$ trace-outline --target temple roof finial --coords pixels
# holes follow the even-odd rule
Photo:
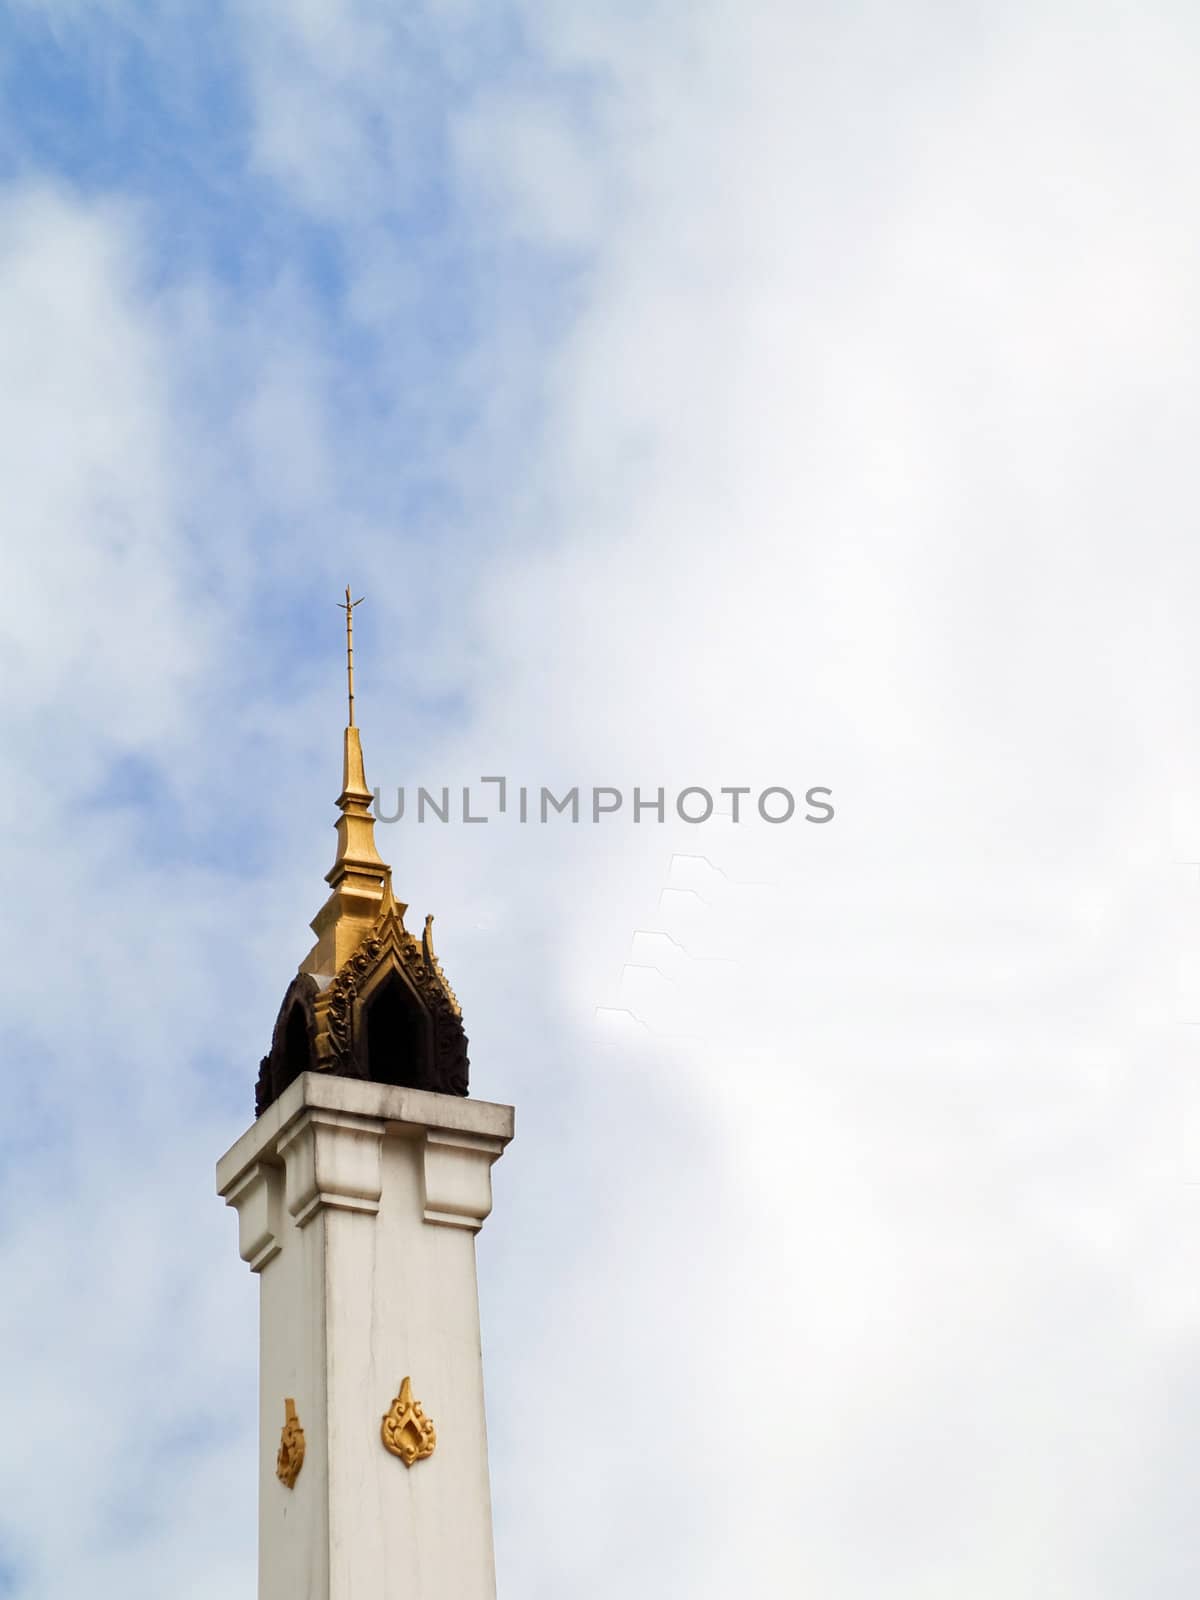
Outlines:
[[[390,868],[378,855],[374,835],[374,795],[366,782],[360,737],[354,718],[353,611],[362,601],[345,590],[348,708],[335,861],[326,877],[331,891],[310,925],[317,939],[285,993],[273,1033],[270,1052],[262,1058],[256,1090],[256,1111],[261,1115],[302,1073],[323,1072],[439,1094],[468,1095],[469,1063],[461,1008],[434,952],[429,915],[421,938],[409,932],[403,921],[408,907],[394,895]]]
[[[346,613],[346,643],[348,706],[348,722],[344,732],[343,785],[337,804],[341,814],[337,822],[338,844],[334,864],[327,877],[332,892],[311,925],[319,940],[302,965],[302,971],[329,974],[336,972],[372,925],[382,905],[385,885],[390,879],[390,869],[377,852],[374,836],[373,795],[366,783],[360,736],[354,714],[353,612],[365,596],[354,600],[347,584],[344,602],[337,603]]]

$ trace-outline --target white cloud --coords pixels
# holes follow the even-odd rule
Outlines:
[[[56,718],[68,718],[72,760],[84,759],[97,732],[132,747],[164,727],[180,677],[188,670],[188,638],[175,625],[183,600],[170,559],[170,523],[176,513],[163,460],[162,419],[165,397],[152,339],[133,306],[138,267],[123,218],[117,207],[84,207],[49,189],[31,188],[9,196],[0,223],[0,270],[3,274],[5,368],[10,378],[0,438],[11,538],[5,545],[3,579],[14,601],[5,620],[10,670],[28,672],[32,694],[11,704],[15,716],[53,706]],[[157,661],[156,671],[146,671],[148,650]]]
[[[1114,23],[1017,11],[981,35],[968,18],[759,5],[653,12],[528,8],[524,56],[486,55],[478,12],[430,13],[414,36],[379,7],[313,7],[244,20],[259,170],[356,248],[348,291],[361,324],[385,335],[381,430],[348,437],[335,344],[294,285],[247,314],[198,285],[176,344],[139,274],[130,217],[39,192],[4,210],[0,305],[24,385],[3,430],[33,552],[32,592],[63,595],[60,643],[17,615],[12,644],[37,666],[15,728],[52,713],[73,761],[168,740],[187,822],[246,787],[206,768],[262,746],[276,856],[261,882],[189,867],[163,910],[161,873],[138,864],[137,826],[89,823],[64,839],[68,923],[89,928],[99,972],[70,1046],[134,1018],[134,1106],[145,1129],[180,1095],[191,1117],[140,1178],[170,1220],[132,1243],[111,1314],[81,1220],[126,1175],[143,1142],[114,1116],[114,1149],[18,1234],[13,1271],[48,1305],[58,1258],[112,1391],[100,1431],[107,1476],[162,1519],[98,1561],[87,1543],[120,1523],[109,1500],[87,1498],[48,1594],[88,1561],[99,1592],[158,1594],[181,1568],[250,1594],[251,1446],[237,1406],[254,1381],[250,1289],[205,1190],[223,1125],[172,1034],[204,1042],[218,992],[249,1084],[261,991],[286,977],[323,868],[322,718],[337,711],[308,663],[292,708],[226,661],[270,572],[284,604],[353,559],[373,597],[363,657],[369,771],[378,782],[462,781],[503,769],[518,783],[832,783],[840,814],[829,828],[381,829],[407,898],[438,910],[443,956],[468,1010],[478,1092],[519,1101],[521,1135],[497,1171],[498,1208],[481,1241],[502,1592],[710,1596],[810,1587],[828,1596],[1183,1596],[1195,1582],[1178,1501],[1196,1320],[1189,1039],[1174,1023],[1176,957],[1196,908],[1170,857],[1166,798],[1198,787],[1181,731],[1192,724],[1188,443],[1196,428],[1189,284],[1198,238],[1182,186],[1196,151],[1191,23],[1162,10]],[[386,226],[435,144],[458,160],[456,246],[476,262],[481,330],[428,398],[398,352],[422,295]],[[235,1438],[195,1455],[177,1502],[147,1489],[131,1392],[155,1348],[208,1386],[210,1417]],[[354,483],[384,437],[452,494],[440,548],[416,550],[379,504],[405,473]],[[561,265],[564,244],[588,257],[543,324],[515,292],[479,288],[514,243]],[[63,1434],[73,1322],[31,1366],[23,1436]],[[682,963],[671,996],[621,966],[640,926],[722,960]],[[191,529],[216,509],[248,530],[283,512],[298,530],[286,553],[216,529],[198,607]],[[683,853],[704,852],[727,875],[708,911],[663,890]],[[704,1046],[592,1028],[598,1002],[705,1035]],[[468,705],[439,741],[414,726],[413,698],[457,689]],[[59,1505],[13,1485],[32,1550],[51,1548]],[[212,383],[213,403],[194,438],[184,376]],[[148,1388],[169,1429],[187,1421],[153,1363]],[[461,90],[441,103],[415,82],[432,58]],[[352,535],[340,546],[319,526],[345,499]],[[234,678],[245,707],[230,719],[215,702]],[[132,595],[133,631],[107,626]],[[28,1484],[53,1471],[47,1442]],[[169,1257],[166,1282],[137,1264]]]
[[[532,1289],[573,1266],[517,1384],[492,1390],[500,1440],[536,1427],[537,1450],[500,1447],[502,1568],[512,1593],[613,1584],[599,1551],[630,1551],[626,1593],[777,1593],[801,1576],[825,1594],[1122,1594],[1188,1592],[1195,1574],[1169,1498],[1187,1424],[1168,1425],[1166,1374],[1195,1337],[1198,1308],[1178,1231],[1192,1239],[1189,1038],[1174,1024],[1174,951],[1193,904],[1170,862],[1162,799],[1182,764],[1190,617],[1177,585],[1194,564],[1177,520],[1191,498],[1184,440],[1194,423],[1188,272],[1196,247],[1163,129],[1194,153],[1197,130],[1156,22],[1085,48],[1029,22],[995,55],[878,37],[834,40],[835,71],[811,65],[792,12],[763,7],[708,35],[705,71],[681,25],[596,51],[617,79],[678,114],[639,150],[635,207],[602,242],[583,312],[555,367],[556,413],[538,452],[555,554],[492,572],[493,634],[510,662],[483,721],[533,767],[633,781],[833,781],[842,813],[828,835],[773,838],[754,853],[754,874],[783,880],[780,909],[733,906],[721,952],[746,958],[734,1002],[714,1007],[711,972],[698,975],[683,1008],[715,1048],[685,1050],[637,1083],[590,1054],[572,1067],[586,1125],[554,1130],[572,1163],[600,1143],[593,1171],[568,1186],[567,1219],[528,1272]],[[568,962],[599,980],[610,935],[602,905],[640,865],[598,845],[599,866],[572,861],[558,913],[575,932]],[[1135,130],[1113,113],[1132,58],[1138,91],[1166,109]],[[535,1538],[519,1509],[550,1492],[561,1541]],[[697,1166],[722,1203],[697,1196]]]

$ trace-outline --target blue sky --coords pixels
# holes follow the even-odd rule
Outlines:
[[[1,1594],[254,1595],[256,1304],[211,1168],[249,1119],[257,1064],[324,889],[340,769],[342,587],[369,597],[359,613],[358,708],[371,782],[439,787],[504,772],[514,784],[831,786],[833,825],[381,826],[380,845],[415,919],[436,911],[439,954],[465,1008],[475,1093],[519,1108],[479,1251],[501,1594],[516,1597],[784,1595],[803,1582],[828,1600],[1191,1597],[1198,1573],[1185,1496],[1197,1432],[1197,773],[1194,616],[1196,24],[1184,6],[851,7],[703,0],[684,6],[295,0],[215,7],[16,3],[0,23],[0,480],[6,488],[0,673],[9,991],[0,1040],[10,1111],[0,1122]],[[714,1449],[713,1415],[735,1419],[737,1438]]]

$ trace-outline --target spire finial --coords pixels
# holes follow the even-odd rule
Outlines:
[[[346,613],[347,644],[348,706],[349,711],[348,726],[355,727],[354,710],[353,630],[353,609],[363,602],[365,596],[353,601],[351,597],[351,586],[347,585],[345,591],[345,601],[337,603]]]
[[[373,793],[366,783],[360,736],[354,717],[353,610],[362,603],[346,586],[344,602],[337,602],[346,613],[346,650],[349,718],[344,732],[342,791],[336,803],[341,814],[336,824],[338,841],[334,864],[327,877],[332,892],[312,924],[319,941],[302,964],[302,970],[321,975],[335,974],[374,924],[382,908],[390,869],[377,852],[374,836]],[[401,918],[405,907],[395,902]]]

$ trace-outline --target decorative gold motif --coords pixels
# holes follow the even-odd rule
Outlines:
[[[426,915],[422,944],[424,963],[429,972],[435,975],[445,993],[446,997],[455,1016],[461,1019],[462,1011],[456,995],[445,976],[432,945],[432,926],[435,916],[430,913]]]
[[[431,1419],[426,1417],[419,1402],[413,1399],[410,1377],[405,1376],[401,1384],[399,1393],[382,1419],[381,1434],[384,1446],[411,1468],[415,1461],[429,1457],[434,1453],[437,1440],[435,1427]]]
[[[276,1473],[282,1483],[291,1490],[294,1486],[303,1464],[305,1455],[305,1439],[303,1429],[298,1420],[294,1398],[285,1398],[285,1421],[281,1433],[281,1438],[276,1467]]]

